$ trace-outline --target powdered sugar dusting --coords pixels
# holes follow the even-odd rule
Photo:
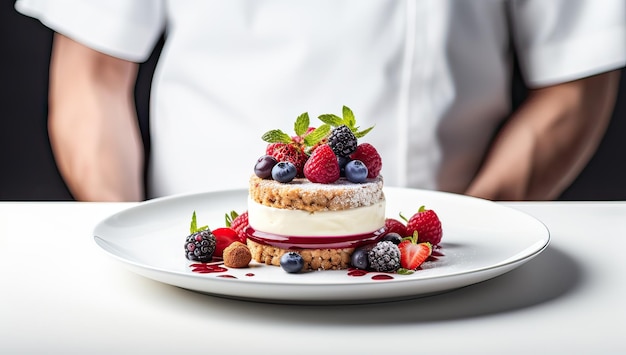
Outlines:
[[[300,209],[309,211],[340,210],[372,205],[385,199],[383,191],[383,180],[382,176],[373,179],[369,179],[362,183],[353,183],[343,177],[336,182],[331,184],[313,183],[306,179],[300,178],[287,183],[280,183],[273,180],[259,178],[252,175],[250,182],[250,197],[258,203],[277,208]]]

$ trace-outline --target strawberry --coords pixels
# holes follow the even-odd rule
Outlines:
[[[382,166],[382,161],[381,157],[377,151],[374,146],[368,143],[360,143],[357,147],[355,152],[349,156],[354,160],[359,160],[363,162],[368,169],[368,178],[374,178],[378,176],[381,170]]]
[[[239,215],[236,211],[231,211],[230,214],[226,213],[225,218],[226,226],[234,230],[238,235],[241,242],[245,244],[247,239],[247,237],[244,231],[248,224],[248,212],[246,211]]]
[[[294,127],[295,135],[291,136],[284,132],[277,129],[266,132],[262,137],[263,140],[269,143],[266,149],[266,154],[272,156],[278,160],[278,162],[287,161],[293,163],[296,167],[298,177],[302,177],[304,165],[308,157],[314,147],[327,137],[330,131],[330,126],[326,125],[315,128],[309,125],[310,121],[308,113],[302,113],[296,120]]]
[[[407,234],[412,235],[417,231],[420,242],[428,242],[433,245],[438,245],[442,238],[442,225],[440,220],[435,211],[425,208],[425,206],[421,206],[418,211],[407,221]]]
[[[425,262],[432,253],[432,245],[427,242],[423,242],[417,243],[418,233],[414,233],[412,236],[406,237],[403,240],[398,246],[400,253],[400,266],[405,269],[410,270],[416,270],[424,262]]]
[[[386,233],[396,233],[400,235],[402,237],[406,237],[407,235],[406,227],[404,223],[397,219],[393,218],[386,218],[385,223],[385,224]]]
[[[335,154],[329,145],[325,144],[317,148],[312,154],[304,166],[304,176],[312,182],[316,183],[329,184],[334,182],[340,178],[340,170],[336,155]]]
[[[297,170],[297,176],[302,177],[304,165],[308,158],[308,155],[300,148],[297,145],[277,142],[278,143],[270,143],[266,148],[266,154],[272,156],[279,162],[283,162],[287,161],[293,163]]]
[[[223,228],[218,228],[212,231],[212,232],[216,239],[216,246],[214,251],[213,256],[218,257],[222,257],[224,249],[228,247],[231,244],[236,241],[240,241],[239,236],[237,232],[231,228],[225,227],[221,227]]]

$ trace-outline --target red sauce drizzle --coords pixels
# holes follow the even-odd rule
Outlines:
[[[394,279],[394,277],[388,274],[378,274],[371,277],[372,280],[387,280]]]
[[[359,277],[363,276],[369,273],[368,272],[368,271],[360,269],[353,268],[348,270],[348,276]]]
[[[225,278],[238,279],[235,276],[227,274],[223,274],[225,275],[218,275],[217,277]]]
[[[425,261],[436,261],[441,257],[445,255],[440,251],[441,247],[439,246],[434,246],[431,254],[427,260]]]
[[[245,276],[250,277],[252,277],[256,275],[253,273],[246,273]]]
[[[305,248],[309,249],[338,248],[355,248],[370,243],[378,241],[385,233],[386,229],[384,227],[370,233],[351,235],[325,236],[299,236],[279,235],[255,230],[255,229],[248,225],[244,230],[248,238],[258,243],[286,249],[292,249]]]
[[[195,263],[188,266],[194,271],[192,272],[201,273],[199,274],[214,273],[225,272],[229,270],[227,269],[220,264],[217,265],[211,264]]]

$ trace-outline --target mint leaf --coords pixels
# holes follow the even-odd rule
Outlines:
[[[197,232],[197,224],[196,213],[194,209],[192,216],[192,218],[190,228],[190,234],[193,234]]]
[[[353,131],[354,135],[358,138],[362,138],[363,137],[368,133],[375,127],[373,126],[364,130],[356,132]]]
[[[401,268],[397,270],[397,274],[404,275],[409,275],[414,273],[416,271],[404,268]]]
[[[287,143],[287,144],[292,142],[292,137],[280,130],[276,129],[275,130],[271,130],[262,135],[262,140],[269,143]]]
[[[339,126],[343,124],[343,119],[340,117],[336,115],[332,114],[323,114],[318,117],[321,121],[334,127]]]
[[[313,146],[318,143],[322,140],[327,137],[331,130],[330,125],[326,124],[323,124],[314,130],[304,137],[304,141],[306,146]]]
[[[307,112],[306,112],[297,117],[297,118],[294,124],[294,130],[297,136],[301,136],[305,134],[307,131],[310,125],[310,121],[309,116]]]
[[[229,215],[229,213],[226,213],[225,216],[225,223],[226,227],[231,227],[232,223],[239,215],[236,211],[232,210]]]
[[[356,124],[356,120],[354,114],[351,109],[346,106],[343,106],[342,110],[343,120],[343,124],[344,124],[349,128],[354,131]]]
[[[209,229],[208,225],[203,226],[201,227],[197,227],[197,221],[196,214],[195,209],[192,215],[192,218],[190,226],[190,234],[193,234],[204,230],[208,230]]]

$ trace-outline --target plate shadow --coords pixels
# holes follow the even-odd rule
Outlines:
[[[525,264],[505,274],[486,281],[459,289],[435,295],[405,300],[353,305],[302,305],[278,304],[238,300],[211,296],[180,288],[163,285],[164,292],[159,293],[164,302],[171,302],[171,298],[182,298],[185,302],[175,301],[179,305],[195,313],[206,311],[208,317],[216,317],[215,310],[218,309],[230,318],[241,318],[242,321],[253,322],[257,319],[261,322],[268,319],[293,324],[329,324],[347,326],[378,325],[446,321],[477,317],[510,312],[550,302],[565,296],[580,287],[584,280],[583,270],[576,260],[557,248],[549,246],[545,251]],[[299,317],[293,317],[295,311]]]

